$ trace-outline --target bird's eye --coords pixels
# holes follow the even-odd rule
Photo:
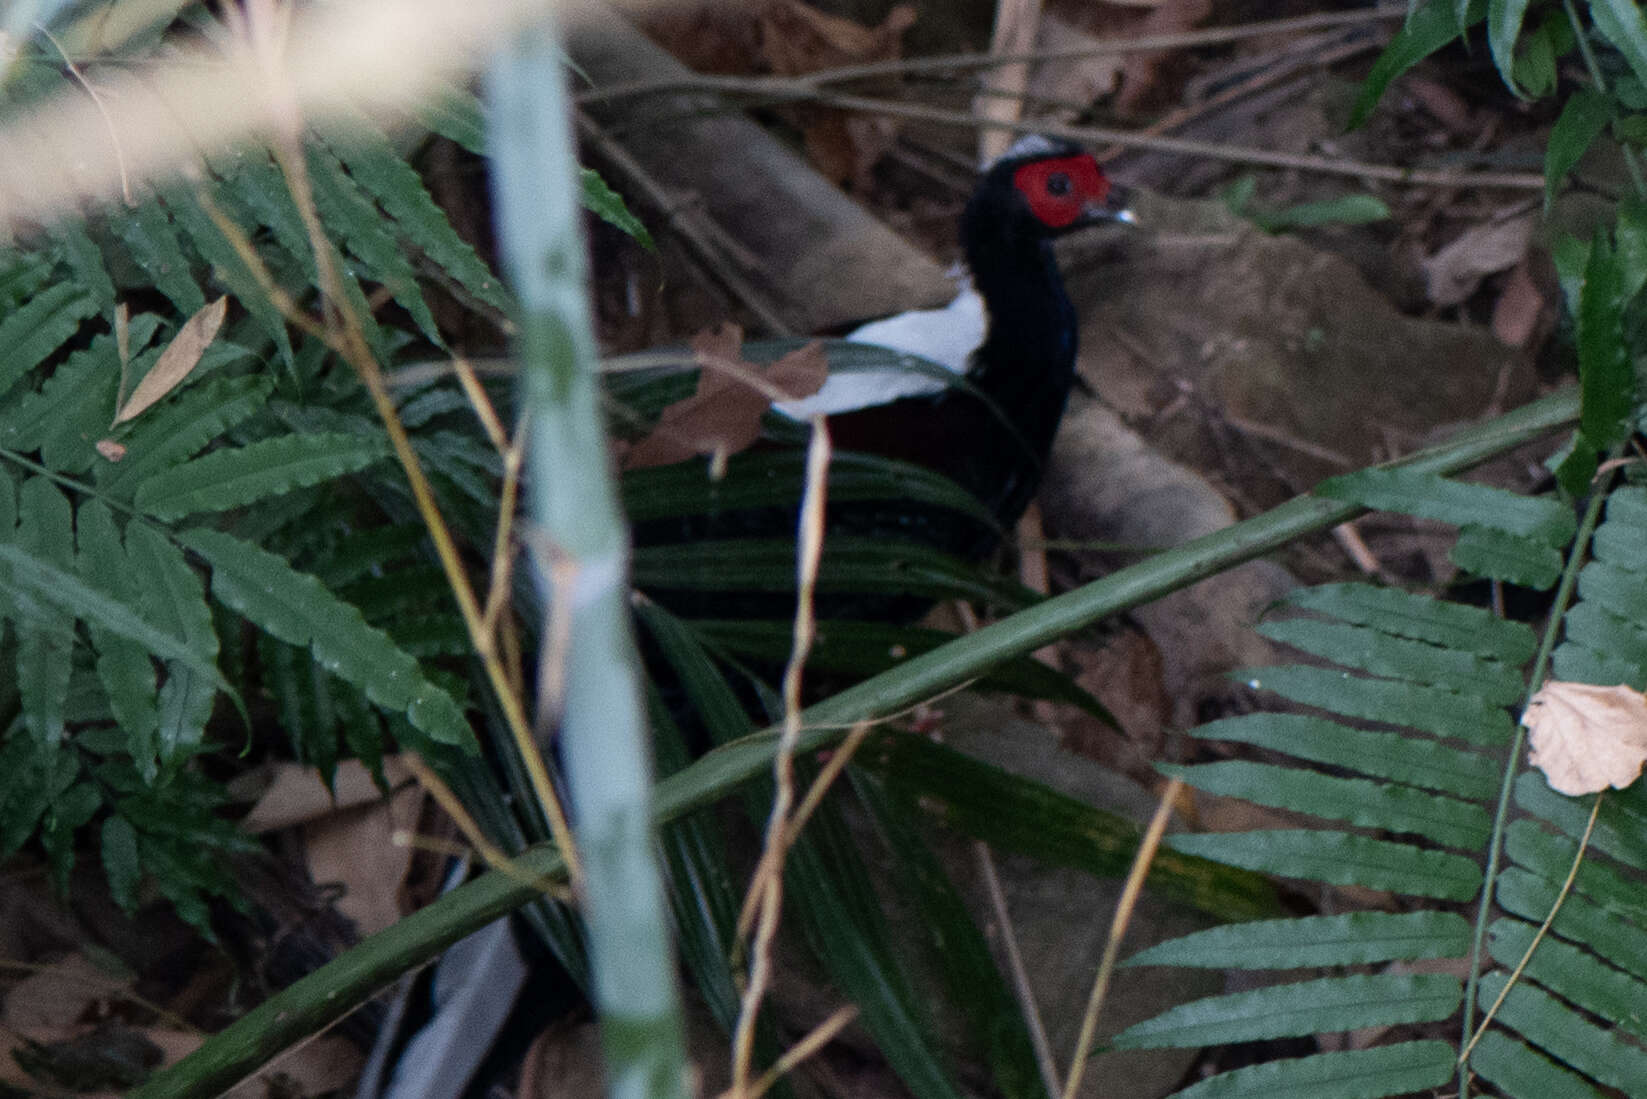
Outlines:
[[[1047,193],[1054,197],[1062,197],[1068,195],[1071,189],[1071,181],[1067,174],[1060,172],[1049,175],[1045,185]]]

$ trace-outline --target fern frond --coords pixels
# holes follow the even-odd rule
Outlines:
[[[1368,834],[1309,829],[1170,837],[1172,849],[1275,874],[1433,899],[1406,913],[1358,913],[1226,926],[1162,944],[1135,956],[1131,963],[1300,970],[1303,981],[1186,1005],[1123,1032],[1116,1045],[1198,1044],[1376,1026],[1375,1019],[1438,1023],[1456,1013],[1463,987],[1449,975],[1417,988],[1411,974],[1381,968],[1422,958],[1470,957],[1469,922],[1455,913],[1423,905],[1477,900],[1492,830],[1488,817],[1503,766],[1490,751],[1511,742],[1510,709],[1524,692],[1521,669],[1535,655],[1532,631],[1474,608],[1361,585],[1333,585],[1299,592],[1288,602],[1309,616],[1266,622],[1259,632],[1334,664],[1243,671],[1249,685],[1331,714],[1398,727],[1372,730],[1306,714],[1255,714],[1219,720],[1194,732],[1204,740],[1248,744],[1297,762],[1228,761],[1164,769],[1200,789],[1357,826]],[[1511,1096],[1594,1095],[1599,1084],[1633,1094],[1647,1090],[1647,1055],[1593,1018],[1640,1036],[1647,1028],[1647,933],[1647,798],[1638,785],[1605,800],[1569,897],[1559,897],[1589,822],[1588,806],[1553,792],[1537,772],[1527,772],[1512,786],[1519,817],[1506,827],[1495,898],[1508,915],[1490,923],[1486,951],[1501,968],[1484,976],[1476,990],[1480,1012],[1489,1010],[1534,940],[1535,926],[1560,906],[1550,931],[1471,1054],[1470,1067]],[[1582,600],[1565,612],[1566,639],[1553,654],[1556,674],[1607,684],[1647,668],[1647,490],[1625,487],[1613,493],[1577,587]],[[1500,490],[1375,472],[1340,479],[1330,490],[1344,498],[1464,521],[1505,549],[1513,573],[1577,529],[1569,508],[1553,500],[1510,502]],[[1425,1066],[1431,1083],[1386,1079],[1376,1070],[1353,1083],[1346,1058],[1389,1052],[1380,1049],[1275,1062],[1214,1077],[1179,1095],[1249,1095],[1266,1088],[1316,1094],[1392,1095],[1441,1084],[1452,1072],[1439,1056]],[[1446,1043],[1408,1043],[1389,1050],[1448,1049]]]

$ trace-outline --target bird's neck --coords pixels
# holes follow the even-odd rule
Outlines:
[[[1077,321],[1048,240],[1012,241],[971,240],[968,251],[974,283],[985,304],[989,318],[985,338],[973,358],[967,377],[1013,421],[1039,461],[1045,458],[1072,385],[1077,345]]]

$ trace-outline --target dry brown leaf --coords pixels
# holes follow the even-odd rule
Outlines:
[[[256,802],[241,823],[242,829],[255,834],[291,826],[347,809],[380,801],[384,796],[366,766],[357,760],[347,760],[338,764],[329,790],[316,768],[293,763],[279,764],[272,769]],[[411,770],[398,755],[383,759],[384,776],[393,790],[411,779]]]
[[[1647,696],[1625,685],[1602,686],[1551,680],[1534,695],[1521,721],[1529,730],[1531,749],[1529,763],[1543,771],[1551,788],[1570,796],[1595,793],[1609,787],[1621,789],[1636,781],[1647,758]]]
[[[372,934],[389,926],[406,914],[403,891],[414,852],[412,848],[394,843],[396,833],[416,832],[425,799],[424,787],[414,784],[402,788],[387,799],[335,813],[308,823],[303,829],[306,863],[312,880],[318,885],[341,884],[344,891],[335,904],[338,911],[353,921],[362,935]]]
[[[76,1023],[97,1003],[124,989],[129,982],[113,976],[99,969],[83,955],[76,952],[34,971],[11,987],[5,995],[3,1018],[6,1028],[27,1033],[40,1040],[46,1040]]]
[[[1488,222],[1470,229],[1423,262],[1428,297],[1436,305],[1445,307],[1461,303],[1473,294],[1486,276],[1516,266],[1526,254],[1535,225],[1534,216],[1528,216],[1496,222]]]
[[[116,462],[123,460],[128,450],[124,445],[113,439],[106,438],[97,441],[94,445],[98,453],[107,461]]]
[[[626,470],[673,464],[700,455],[714,455],[719,459],[745,450],[760,437],[760,420],[772,400],[768,390],[779,390],[789,399],[810,395],[818,391],[827,373],[827,360],[821,343],[812,342],[764,367],[742,361],[740,328],[729,324],[695,337],[690,343],[701,369],[697,393],[666,408],[649,434],[627,450],[621,462]]]
[[[220,297],[202,308],[185,323],[154,365],[137,386],[115,417],[116,424],[131,420],[163,398],[187,378],[217,335],[226,314],[227,297]]]

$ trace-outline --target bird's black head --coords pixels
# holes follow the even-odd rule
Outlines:
[[[1132,221],[1120,189],[1112,185],[1092,155],[1073,143],[1041,135],[1029,135],[1020,139],[986,170],[963,218],[963,235],[969,222],[975,225],[988,222],[1007,237],[1022,240],[1045,239],[1079,227],[1105,221]]]

